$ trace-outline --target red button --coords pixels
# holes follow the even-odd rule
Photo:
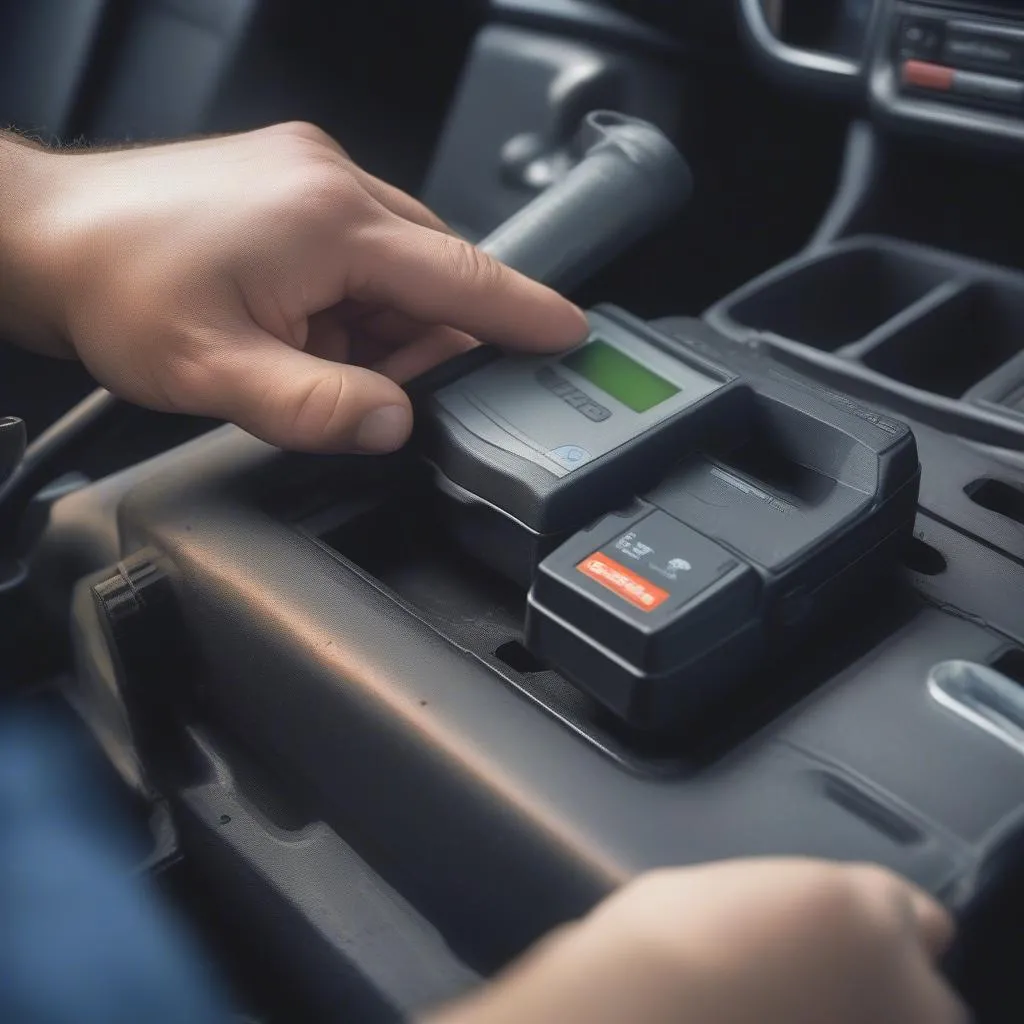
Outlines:
[[[905,62],[902,67],[902,79],[905,85],[932,90],[949,91],[953,89],[955,72],[953,68],[921,61],[910,60]]]

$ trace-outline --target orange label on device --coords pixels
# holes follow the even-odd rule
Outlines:
[[[652,611],[670,597],[669,593],[634,573],[624,566],[600,552],[589,556],[576,566],[578,570],[643,611]]]

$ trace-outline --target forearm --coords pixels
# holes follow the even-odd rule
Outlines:
[[[60,157],[40,145],[7,132],[0,132],[0,337],[39,350],[61,355],[65,352],[64,334],[59,302],[61,269],[54,255],[56,247],[53,243],[58,227],[53,212]]]

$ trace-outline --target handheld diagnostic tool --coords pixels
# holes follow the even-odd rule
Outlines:
[[[435,392],[429,457],[438,471],[438,486],[451,503],[452,524],[474,556],[526,586],[538,561],[562,539],[603,512],[631,499],[638,490],[654,484],[679,453],[693,448],[704,434],[727,432],[740,404],[734,392],[742,388],[735,374],[667,340],[621,314],[591,313],[592,336],[582,345],[564,356],[498,358]]]
[[[529,589],[525,643],[535,654],[630,725],[652,731],[692,724],[748,683],[758,662],[784,654],[793,640],[880,580],[896,565],[915,518],[920,470],[914,437],[906,426],[734,352],[729,370],[711,357],[701,340],[668,337],[608,306],[592,314],[593,333],[586,343],[563,357],[498,358],[437,391],[432,454],[440,488],[452,503],[445,521],[468,552]]]

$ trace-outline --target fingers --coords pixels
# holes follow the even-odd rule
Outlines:
[[[195,411],[229,420],[265,441],[287,449],[325,453],[345,452],[375,454],[394,451],[407,441],[413,423],[409,399],[396,383],[368,369],[335,363],[283,345],[277,339],[265,334],[227,346],[208,373],[204,407]]]
[[[394,381],[403,384],[421,375],[451,358],[479,345],[471,336],[447,327],[441,326],[428,329],[416,340],[408,343],[374,365],[374,370]]]
[[[528,351],[557,351],[581,342],[587,333],[587,321],[581,310],[552,290],[504,266],[465,241],[394,217],[378,221],[363,231],[360,266],[349,281],[355,298],[381,303],[426,323],[442,323],[492,344]]]
[[[529,351],[557,351],[581,342],[588,331],[583,312],[552,290],[509,269],[455,235],[447,225],[414,198],[357,167],[331,137],[313,125],[299,122],[275,126],[267,131],[301,140],[338,161],[338,168],[360,186],[373,207],[359,232],[353,232],[350,219],[337,234],[340,267],[350,263],[353,250],[360,258],[347,276],[345,293],[337,297],[380,303],[423,323],[443,324],[491,343]]]
[[[446,326],[425,324],[390,310],[379,310],[374,314],[363,317],[350,327],[353,345],[351,350],[354,362],[371,367],[397,381],[404,382],[450,358],[478,345],[471,336]]]
[[[305,351],[320,358],[366,366],[398,383],[404,383],[478,344],[472,337],[442,325],[426,325],[389,311],[380,311],[346,323],[339,308],[332,308],[311,316]]]
[[[882,916],[891,918],[894,912],[899,915],[903,926],[911,931],[930,959],[936,960],[944,953],[954,938],[955,926],[951,916],[933,897],[903,877],[877,865],[871,864],[844,865],[842,869],[867,906],[875,905]]]
[[[900,879],[902,895],[906,902],[906,912],[918,943],[916,954],[909,957],[902,968],[915,976],[909,982],[918,999],[918,1019],[924,1024],[969,1024],[972,1015],[958,995],[937,969],[936,965],[949,948],[955,936],[955,924],[950,913],[928,894],[915,886]]]
[[[949,948],[955,936],[955,925],[952,917],[939,903],[917,888],[909,887],[908,895],[915,926],[923,947],[931,960],[938,960]]]
[[[330,308],[313,315],[309,318],[306,340],[303,350],[313,356],[338,362],[349,362],[352,352],[352,339],[349,329],[342,321],[335,308]]]

